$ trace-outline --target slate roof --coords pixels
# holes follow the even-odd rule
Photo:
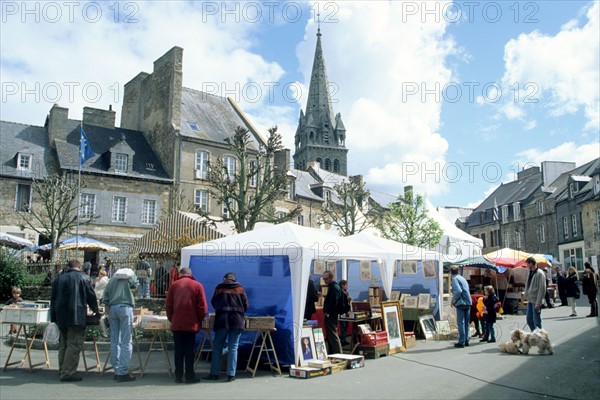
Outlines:
[[[55,174],[58,170],[58,166],[55,159],[55,154],[49,145],[48,133],[45,127],[27,125],[4,121],[0,121],[0,176],[16,177],[30,179],[34,177],[42,177]],[[17,170],[17,156],[19,152],[32,155],[32,166],[31,171],[25,171]]]
[[[85,163],[84,168],[85,172],[105,174],[112,174],[116,176],[133,176],[137,178],[166,181],[171,180],[163,168],[161,162],[144,136],[142,132],[119,128],[110,129],[108,128],[84,124],[83,129],[95,155]],[[79,149],[80,127],[81,122],[76,120],[68,120],[68,133],[65,140],[55,140],[60,168],[70,170],[77,170],[79,166]],[[110,162],[109,153],[110,149],[123,140],[135,153],[132,162],[132,171],[126,174],[109,172]]]
[[[287,173],[297,178],[295,180],[295,191],[297,196],[308,199],[313,200],[319,201],[323,201],[323,198],[319,196],[311,190],[311,186],[319,183],[309,172],[293,169]]]
[[[600,158],[598,158],[569,171],[562,174],[550,184],[551,187],[555,187],[557,189],[552,194],[548,196],[548,199],[554,199],[557,203],[568,198],[569,191],[568,190],[568,182],[570,177],[574,175],[577,176],[590,176],[594,171],[600,164]]]
[[[516,202],[522,202],[530,198],[535,192],[540,190],[543,180],[541,172],[539,170],[523,178],[507,183],[501,185],[478,206],[473,212],[474,213],[483,212],[494,207],[494,201],[499,206],[512,204]]]
[[[182,91],[181,116],[180,123],[180,132],[182,136],[206,140],[221,143],[228,137],[233,136],[235,129],[239,126],[243,126],[251,131],[251,148],[258,150],[259,146],[258,133],[252,125],[234,105],[229,99],[211,94],[184,87]],[[192,123],[196,127],[191,127]]]

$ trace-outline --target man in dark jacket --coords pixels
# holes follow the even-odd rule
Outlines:
[[[231,382],[235,380],[236,369],[237,365],[237,352],[240,336],[244,327],[245,320],[244,315],[248,308],[248,300],[245,292],[243,288],[237,281],[236,275],[232,272],[228,272],[224,277],[223,282],[216,286],[211,302],[215,310],[215,320],[214,327],[215,335],[210,374],[204,378],[210,380],[218,380],[222,355],[222,351],[226,338],[228,342],[227,381]]]
[[[180,277],[171,287],[166,298],[166,309],[167,317],[171,324],[171,329],[173,333],[174,348],[175,382],[181,384],[184,373],[184,359],[185,361],[185,383],[196,383],[201,380],[194,375],[194,346],[196,333],[200,330],[202,322],[208,310],[204,289],[202,285],[194,279],[189,268],[181,268]]]
[[[80,355],[84,342],[84,333],[86,325],[87,305],[97,314],[99,310],[95,293],[89,281],[89,277],[81,272],[81,263],[77,260],[69,260],[68,265],[68,270],[59,277],[54,283],[52,290],[50,309],[51,321],[58,325],[60,333],[58,359],[60,382],[69,382],[82,381],[81,377],[75,375],[78,367]]]
[[[331,271],[326,271],[322,274],[322,278],[326,286],[328,286],[327,294],[324,300],[323,306],[324,320],[324,325],[329,354],[337,354],[342,353],[342,346],[337,332],[338,328],[338,302],[341,302],[342,291],[337,282],[335,282],[333,274]]]
[[[309,320],[312,319],[312,315],[316,312],[316,308],[315,303],[318,299],[317,292],[313,281],[309,276],[308,282],[306,299],[304,317],[305,320]]]

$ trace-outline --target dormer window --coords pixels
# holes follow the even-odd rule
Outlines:
[[[31,170],[32,160],[32,155],[30,154],[18,153],[17,162],[17,170],[20,170],[25,171],[25,170],[29,171]]]
[[[116,153],[115,156],[114,164],[115,172],[127,173],[128,163],[128,155],[126,154],[120,153]]]
[[[513,203],[513,213],[514,221],[516,221],[520,220],[520,203]]]
[[[293,200],[295,195],[295,185],[294,181],[290,179],[289,181],[288,179],[286,198],[288,200]]]
[[[573,197],[578,191],[578,186],[577,182],[572,182],[569,187],[570,189],[570,196]]]

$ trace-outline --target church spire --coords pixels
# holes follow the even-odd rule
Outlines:
[[[318,27],[316,35],[317,39],[309,87],[306,111],[300,113],[299,125],[296,131],[294,161],[296,169],[306,170],[310,162],[318,161],[323,169],[343,175],[347,173],[347,150],[345,146],[346,130],[339,114],[334,114],[329,90],[330,88],[322,50],[319,14],[317,16]]]

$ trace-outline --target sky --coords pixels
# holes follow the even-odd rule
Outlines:
[[[0,116],[2,120],[41,126],[54,103],[69,108],[69,118],[80,119],[85,106],[107,109],[112,104],[119,124],[124,84],[141,72],[152,72],[153,62],[174,46],[183,47],[183,86],[233,98],[261,132],[277,124],[286,146],[292,150],[300,109],[305,108],[318,24],[320,29],[334,112],[341,113],[347,132],[348,174],[362,174],[369,189],[376,194],[398,195],[410,184],[437,206],[475,207],[503,182],[514,180],[519,170],[548,161],[569,161],[578,166],[600,156],[600,38],[598,1],[339,1],[306,2],[302,1],[205,1],[37,2],[0,1]]]

